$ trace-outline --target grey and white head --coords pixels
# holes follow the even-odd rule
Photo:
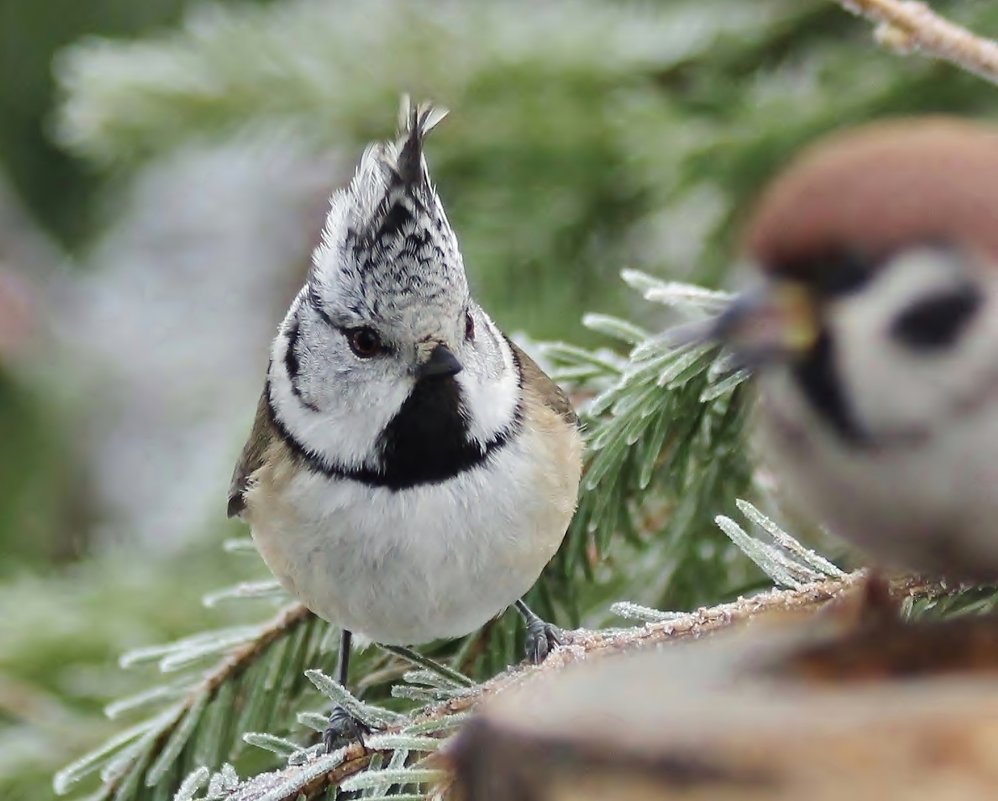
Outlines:
[[[321,244],[315,251],[308,280],[293,302],[274,342],[268,379],[271,410],[280,431],[312,466],[330,474],[342,474],[395,489],[443,480],[488,458],[490,450],[503,444],[519,424],[519,372],[511,348],[497,327],[471,297],[457,241],[429,175],[423,149],[425,137],[447,112],[431,106],[411,106],[404,98],[397,139],[368,146],[350,185],[333,194]]]

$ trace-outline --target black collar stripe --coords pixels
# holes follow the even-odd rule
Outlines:
[[[439,484],[486,463],[518,434],[523,424],[522,398],[518,402],[511,422],[484,443],[467,440],[467,422],[460,410],[458,388],[452,378],[421,381],[379,438],[382,466],[378,468],[344,466],[307,447],[287,428],[274,407],[269,380],[267,387],[268,409],[273,426],[298,460],[310,469],[328,477],[355,481],[373,487],[381,487],[397,491],[423,485]],[[513,350],[518,387],[522,387],[522,374],[518,360]]]

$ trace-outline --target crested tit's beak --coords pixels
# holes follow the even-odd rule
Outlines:
[[[417,367],[417,378],[421,380],[430,377],[443,377],[457,375],[464,367],[449,348],[442,344],[438,344],[434,348],[427,359]]]
[[[818,338],[819,327],[813,302],[807,290],[799,284],[788,281],[771,281],[759,289],[747,292],[737,297],[725,311],[715,318],[705,339],[723,344],[733,351],[740,367],[751,369],[771,362],[789,359],[810,349]]]

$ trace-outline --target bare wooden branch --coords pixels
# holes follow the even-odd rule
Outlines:
[[[846,9],[878,24],[876,35],[880,44],[900,52],[916,51],[925,55],[949,62],[994,83],[998,83],[998,41],[979,36],[937,15],[927,4],[913,0],[836,0]]]
[[[813,615],[833,601],[853,595],[866,578],[865,572],[857,571],[841,578],[817,582],[799,590],[772,590],[731,602],[671,616],[667,619],[631,628],[595,631],[581,630],[566,633],[567,644],[557,649],[539,666],[522,665],[516,666],[454,699],[422,709],[403,725],[387,731],[398,731],[407,726],[440,719],[472,710],[484,700],[512,689],[527,680],[546,674],[552,674],[598,655],[635,650],[656,644],[684,641],[740,625],[754,624],[760,620],[774,616],[800,616]],[[320,797],[329,788],[366,768],[370,757],[358,744],[347,751],[343,760],[336,769],[318,777],[310,776],[309,763],[289,766],[267,781],[269,789],[286,781],[294,790],[282,797],[266,796],[271,801],[292,801],[300,796],[310,799]],[[892,599],[936,597],[946,590],[938,582],[904,577],[893,582],[888,587]],[[241,801],[254,801],[257,797],[249,784],[238,796]],[[296,775],[304,777],[300,785],[293,780]]]

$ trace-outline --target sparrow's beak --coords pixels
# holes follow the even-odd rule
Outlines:
[[[462,371],[463,366],[449,348],[442,344],[438,344],[431,352],[428,358],[417,367],[417,378],[440,377],[452,376]]]
[[[713,322],[712,329],[706,338],[726,345],[744,367],[751,368],[775,361],[784,360],[805,352],[814,345],[820,332],[815,309],[810,293],[800,284],[787,281],[773,281],[757,290],[748,292],[736,298]]]

